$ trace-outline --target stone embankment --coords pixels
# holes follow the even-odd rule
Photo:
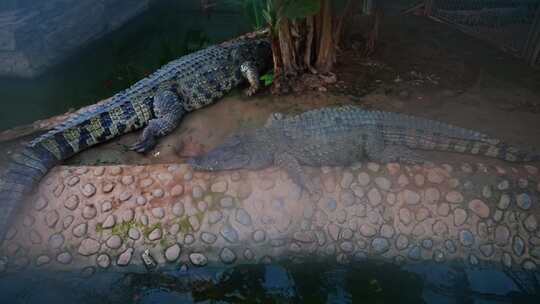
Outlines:
[[[540,262],[540,241],[539,216],[540,174],[537,167],[527,165],[495,167],[476,164],[429,166],[366,163],[344,168],[305,168],[322,190],[322,195],[311,196],[292,183],[285,173],[273,168],[261,171],[237,171],[217,173],[200,173],[183,164],[140,166],[57,167],[43,180],[35,196],[8,233],[0,251],[0,272],[8,272],[29,268],[79,270],[89,274],[106,269],[118,271],[143,271],[147,268],[167,268],[244,263],[259,263],[287,259],[297,261],[331,258],[344,263],[370,258],[399,263],[411,263],[427,260],[442,262],[458,261],[470,265],[489,265],[493,267],[536,270]]]

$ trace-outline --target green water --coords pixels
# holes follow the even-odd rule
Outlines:
[[[179,0],[162,0],[155,3],[149,10],[114,32],[84,48],[62,63],[35,79],[0,79],[0,97],[2,108],[0,112],[0,130],[31,122],[97,102],[112,95],[154,71],[167,62],[206,45],[222,41],[249,30],[250,26],[240,14],[231,9],[220,9],[206,16],[197,11],[186,11]]]

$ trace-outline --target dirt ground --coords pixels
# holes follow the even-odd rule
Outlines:
[[[129,134],[93,149],[81,153],[70,160],[69,164],[159,163],[178,162],[188,156],[203,152],[218,144],[228,135],[240,128],[250,128],[262,126],[271,112],[298,113],[308,109],[333,105],[354,104],[365,108],[407,113],[481,131],[512,143],[540,149],[540,71],[528,67],[524,62],[498,50],[487,43],[477,40],[447,26],[422,17],[412,16],[384,17],[376,52],[370,59],[363,56],[364,33],[358,32],[350,37],[348,46],[340,55],[336,72],[338,81],[325,89],[286,96],[271,96],[268,90],[252,98],[244,97],[239,90],[216,104],[188,115],[179,128],[172,134],[163,139],[153,152],[145,156],[127,150],[127,146],[135,141],[138,133]],[[365,28],[365,20],[359,19],[354,28]]]

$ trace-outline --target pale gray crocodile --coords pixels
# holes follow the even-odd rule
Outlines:
[[[312,190],[310,181],[305,177],[301,166],[345,166],[357,161],[370,160],[385,163],[396,161],[414,163],[424,162],[424,158],[414,150],[431,150],[464,153],[492,157],[511,162],[527,162],[540,160],[540,154],[521,149],[475,131],[457,127],[440,122],[394,113],[375,111],[368,111],[352,106],[344,106],[309,111],[299,115],[285,118],[276,115],[268,121],[264,128],[239,133],[230,137],[221,145],[204,155],[192,158],[188,162],[197,170],[208,170],[259,169],[273,165],[283,168],[288,172],[293,181]]]

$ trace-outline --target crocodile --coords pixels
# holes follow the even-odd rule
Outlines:
[[[235,87],[248,82],[247,96],[253,94],[260,88],[259,75],[270,68],[272,57],[271,46],[268,40],[263,38],[241,39],[212,46],[179,58],[165,65],[151,75],[137,82],[129,88],[114,95],[109,101],[75,115],[29,143],[11,156],[0,180],[0,241],[8,228],[10,220],[22,201],[35,187],[41,179],[51,168],[82,150],[124,134],[145,127],[139,139],[130,149],[142,153],[150,150],[157,144],[157,139],[173,131],[187,113],[213,103]]]
[[[369,160],[384,163],[392,162],[423,163],[427,160],[418,150],[428,150],[452,152],[487,156],[510,162],[530,162],[540,160],[540,154],[514,146],[479,132],[454,126],[440,122],[402,114],[378,111],[369,111],[353,106],[323,108],[309,111],[296,116],[286,117],[279,113],[273,113],[264,128],[242,131],[227,138],[223,144],[203,155],[197,156],[188,160],[195,170],[210,171],[244,169],[258,170],[273,165],[284,169],[296,184],[311,192],[318,191],[303,172],[302,166],[346,166],[358,161]]]

